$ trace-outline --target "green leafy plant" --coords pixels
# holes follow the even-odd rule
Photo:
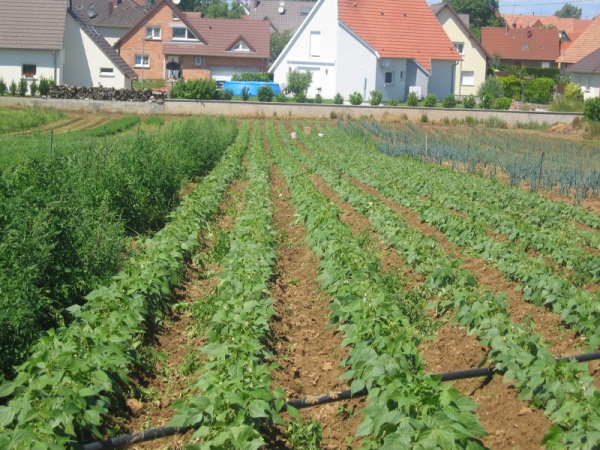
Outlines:
[[[292,448],[293,449],[320,450],[322,443],[322,426],[320,422],[309,420],[293,420],[288,422],[286,429],[286,436]]]
[[[397,106],[399,103],[397,99],[395,98],[390,98],[389,102],[388,102],[390,106]]]
[[[344,98],[340,93],[336,93],[333,100],[335,105],[336,104],[339,105],[344,103]]]
[[[294,94],[294,96],[300,93],[306,94],[312,82],[312,76],[313,76],[311,71],[306,71],[302,72],[296,69],[292,70],[290,69],[287,74],[287,86],[288,90]]]
[[[506,97],[520,101],[523,99],[523,92],[525,84],[524,80],[519,78],[514,75],[510,75],[506,77],[499,77],[503,88],[503,92]]]
[[[185,99],[206,100],[215,98],[217,95],[216,81],[210,78],[202,79],[186,80],[182,78],[176,81],[169,93],[169,97],[175,99]]]
[[[319,104],[321,104],[323,100],[322,96],[319,91],[315,96],[314,103]]]
[[[47,96],[49,92],[51,86],[55,85],[54,80],[49,79],[42,76],[40,79],[39,86],[39,91],[41,96]]]
[[[241,97],[243,101],[248,101],[250,97],[250,91],[249,87],[245,86],[241,89]]]
[[[380,105],[384,94],[380,91],[376,90],[372,90],[371,92],[370,90],[370,105],[375,106]]]
[[[534,78],[536,79],[526,81],[524,89],[524,100],[533,103],[547,104],[552,101],[555,84],[554,79],[550,78]]]
[[[37,93],[39,89],[39,86],[36,80],[32,80],[30,84],[29,85],[30,94],[31,96],[35,96]]]
[[[578,101],[584,101],[584,95],[580,85],[576,83],[570,82],[564,88],[563,94],[566,99]]]
[[[443,101],[442,104],[444,108],[453,108],[456,106],[457,102],[455,97],[453,94],[449,94],[451,95],[446,96]]]
[[[226,89],[224,89],[219,92],[219,98],[222,100],[232,100],[234,96],[234,92],[232,89],[228,88]]]
[[[473,109],[476,105],[476,100],[474,96],[472,95],[467,95],[463,100],[463,107],[467,109]]]
[[[7,89],[7,87],[6,83],[2,77],[0,77],[0,96],[2,96],[6,93]]]
[[[416,92],[412,91],[414,92],[409,92],[408,96],[407,97],[407,105],[410,106],[415,107],[418,105],[419,99],[419,98]]]
[[[11,96],[16,96],[17,94],[18,88],[17,84],[13,79],[9,85],[8,89]]]
[[[274,98],[275,102],[277,102],[284,103],[288,101],[288,99],[286,95],[282,92],[279,92]]]
[[[491,109],[493,106],[496,99],[504,96],[504,89],[502,83],[498,77],[494,76],[490,76],[479,86],[478,91],[478,95],[480,99],[480,107],[483,109]]]
[[[23,97],[27,94],[28,88],[28,83],[26,79],[25,78],[21,78],[18,83],[17,92],[19,96]]]
[[[509,110],[511,106],[512,102],[511,98],[505,97],[500,97],[495,100],[494,105],[494,109],[505,110]]]
[[[362,104],[363,98],[362,93],[361,95],[358,91],[354,91],[353,93],[349,95],[349,100],[352,106],[353,105],[358,105]]]
[[[240,74],[233,74],[231,78],[232,81],[255,81],[268,82],[273,81],[273,73],[265,72],[244,72]]]
[[[260,102],[271,102],[273,99],[274,94],[273,91],[272,87],[267,85],[263,85],[258,89],[257,93],[257,97]]]
[[[294,100],[298,103],[302,103],[306,102],[307,97],[305,92],[303,91],[299,91],[301,92],[297,92],[294,96]]]
[[[437,98],[435,94],[431,93],[427,95],[424,101],[424,106],[427,107],[435,107],[437,104]]]
[[[591,98],[586,100],[584,104],[584,116],[591,121],[600,122],[600,97]]]

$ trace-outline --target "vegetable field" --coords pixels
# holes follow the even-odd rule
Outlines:
[[[598,148],[584,143],[562,149],[545,147],[544,137],[533,135],[529,151],[516,143],[511,157],[505,135],[485,130],[476,144],[466,137],[469,131],[428,127],[432,139],[422,148],[422,131],[415,123],[391,127],[371,122],[186,119],[140,132],[136,119],[124,119],[113,134],[88,131],[89,146],[78,151],[64,144],[66,175],[90,169],[111,155],[98,180],[115,170],[114,176],[89,188],[109,208],[122,179],[143,179],[145,211],[166,185],[145,184],[170,176],[182,193],[159,218],[138,224],[125,199],[106,222],[146,232],[112,273],[97,276],[82,301],[64,300],[65,320],[37,340],[0,387],[0,448],[99,448],[84,445],[139,431],[178,427],[183,434],[136,444],[136,448],[238,448],[350,449],[511,448],[592,449],[600,447],[600,363],[555,359],[600,351],[600,216],[598,212]],[[543,149],[546,160],[537,179],[526,162],[513,176],[510,167]],[[493,374],[446,382],[439,374],[491,366]],[[351,390],[352,399],[320,405],[315,396]],[[16,170],[6,162],[2,193],[7,198]],[[10,230],[9,212],[0,217],[0,241],[5,241]],[[56,154],[30,158],[45,168],[58,159]],[[15,305],[14,297],[1,285],[5,305]],[[288,402],[297,398],[312,407],[299,410]],[[111,159],[121,145],[131,157]],[[7,137],[15,149],[21,144],[16,135]],[[560,172],[568,165],[572,179]],[[17,228],[25,240],[28,227]]]

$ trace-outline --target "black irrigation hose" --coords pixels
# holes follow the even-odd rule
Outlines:
[[[159,428],[113,438],[103,441],[84,445],[82,450],[111,450],[134,444],[177,434],[182,434],[193,429],[195,427],[189,426],[180,428],[176,427]],[[299,409],[311,407],[353,398],[362,397],[368,395],[368,390],[365,388],[352,394],[350,389],[338,393],[315,396],[289,401],[284,404],[280,412],[286,411],[287,407],[291,406]],[[471,369],[462,371],[445,373],[437,375],[441,377],[441,381],[451,381],[493,375],[495,370],[492,366],[487,368]],[[584,354],[572,356],[556,358],[556,362],[567,360],[574,360],[580,362],[586,362],[600,359],[600,352]]]

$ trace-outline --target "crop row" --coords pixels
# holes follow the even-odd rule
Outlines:
[[[466,166],[469,171],[475,172],[481,164],[489,171],[489,176],[495,176],[498,168],[508,174],[511,186],[515,186],[522,182],[528,182],[531,191],[535,192],[540,188],[550,191],[556,186],[562,195],[566,196],[573,193],[577,203],[582,201],[590,194],[598,194],[600,190],[600,167],[597,163],[598,159],[598,150],[591,145],[579,144],[565,140],[527,135],[526,145],[516,145],[514,132],[507,133],[502,130],[483,130],[463,127],[459,130],[432,129],[412,124],[403,124],[395,132],[386,128],[375,122],[362,122],[364,128],[381,139],[378,149],[387,154],[396,156],[401,155],[423,158],[440,164],[449,163],[456,167],[459,163]]]
[[[305,171],[288,153],[293,145],[288,139],[281,140],[286,133],[280,129],[279,138],[269,122],[268,134],[273,159],[281,170],[288,184],[297,214],[307,229],[309,244],[319,259],[319,281],[322,287],[332,298],[332,320],[344,334],[343,345],[351,347],[345,364],[349,367],[343,377],[351,382],[351,390],[355,392],[368,387],[370,404],[361,411],[365,418],[357,431],[366,449],[454,447],[483,448],[478,438],[484,436],[485,432],[472,412],[476,405],[450,386],[441,383],[440,379],[424,373],[418,346],[422,334],[411,322],[414,309],[411,298],[398,289],[388,289],[380,271],[378,260],[360,246],[348,226],[339,221],[339,210],[315,188]]]
[[[322,153],[319,138],[300,137],[316,158],[312,159],[297,151],[294,155],[323,177],[334,190],[359,211],[369,218],[380,237],[400,253],[405,262],[426,278],[423,295],[429,298],[439,297],[436,306],[438,312],[455,311],[455,321],[477,335],[482,346],[490,347],[488,358],[499,372],[504,372],[506,381],[518,380],[516,387],[521,393],[520,397],[541,408],[558,427],[551,428],[543,442],[550,447],[591,448],[600,442],[600,438],[593,435],[599,418],[600,398],[585,364],[564,361],[557,363],[540,336],[531,334],[509,320],[509,311],[503,293],[493,294],[478,286],[475,275],[459,267],[461,262],[447,256],[436,241],[409,227],[404,220],[388,208],[376,197],[365,193],[339,172],[340,168],[339,161],[333,161],[330,156]]]
[[[90,433],[101,438],[100,427],[103,415],[108,414],[122,398],[121,386],[125,384],[132,363],[141,364],[139,351],[146,323],[159,321],[169,299],[171,286],[177,283],[181,274],[184,259],[197,243],[197,234],[216,213],[221,195],[230,181],[240,170],[242,157],[247,145],[249,128],[246,124],[240,131],[234,144],[228,148],[219,164],[170,216],[170,220],[165,227],[142,243],[142,249],[131,258],[123,271],[114,276],[111,283],[90,293],[84,306],[74,306],[68,309],[74,318],[70,326],[52,330],[33,347],[31,357],[19,367],[16,379],[0,384],[0,398],[5,399],[0,409],[0,448],[13,449],[63,449],[66,445],[89,438]]]
[[[599,324],[600,320],[600,293],[579,289],[571,283],[553,272],[552,268],[510,244],[488,236],[486,224],[476,223],[450,211],[427,198],[424,198],[406,181],[418,177],[423,185],[427,180],[444,174],[430,172],[431,166],[405,161],[394,160],[395,164],[391,164],[390,157],[372,152],[365,152],[365,146],[362,139],[350,139],[349,135],[331,127],[325,135],[325,140],[330,145],[325,149],[330,157],[338,161],[350,175],[376,188],[384,195],[415,211],[423,221],[435,226],[453,242],[468,250],[476,256],[491,263],[509,279],[521,283],[525,299],[539,306],[544,305],[560,315],[563,321],[586,338],[588,347],[594,351],[600,344]],[[352,160],[351,164],[341,160],[339,156],[343,148],[345,157]]]
[[[269,367],[265,364],[272,356],[264,344],[270,320],[274,313],[273,300],[268,297],[269,280],[273,275],[275,256],[275,236],[273,228],[272,206],[270,201],[269,172],[260,128],[255,126],[248,162],[249,184],[245,194],[245,205],[230,236],[231,244],[213,301],[216,312],[210,321],[205,335],[206,343],[200,351],[206,356],[197,379],[192,387],[197,392],[189,397],[175,402],[172,406],[178,410],[170,426],[192,426],[197,429],[192,437],[200,439],[199,448],[222,448],[255,449],[266,444],[259,429],[265,420],[271,423],[284,424],[278,413],[284,402],[285,395],[281,389],[271,392]]]

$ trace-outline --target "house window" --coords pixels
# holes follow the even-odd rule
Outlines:
[[[240,39],[229,51],[244,52],[250,52],[251,50],[248,46],[244,41]]]
[[[475,85],[474,76],[474,72],[472,71],[461,71],[461,85],[473,86]]]
[[[310,57],[312,58],[316,58],[320,57],[320,49],[321,33],[318,31],[312,31],[310,34]]]
[[[103,67],[105,68],[100,68],[100,76],[114,76],[114,69],[112,68]]]
[[[454,43],[454,45],[456,49],[461,56],[464,56],[464,43]]]
[[[37,72],[37,68],[35,64],[23,64],[22,67],[22,76],[26,78],[33,78],[36,76]]]
[[[202,64],[202,58],[200,57],[195,57],[195,66],[201,66]]]
[[[550,68],[550,62],[542,62],[541,65],[542,68]]]
[[[180,20],[178,16],[173,12],[172,15],[172,20],[177,21],[179,21]]]
[[[140,67],[149,68],[150,66],[149,59],[149,55],[135,55],[134,63],[134,67]]]
[[[146,30],[146,39],[161,39],[161,28],[159,27],[147,27]]]
[[[386,71],[385,74],[385,84],[388,85],[393,85],[394,83],[394,72],[392,71]]]
[[[198,40],[196,36],[187,28],[173,28],[173,40]]]

